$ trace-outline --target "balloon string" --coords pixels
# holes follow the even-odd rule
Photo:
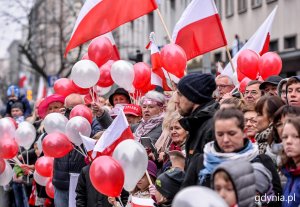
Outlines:
[[[93,94],[93,88],[92,86],[89,90],[90,96],[91,94],[92,102],[95,102]]]
[[[27,158],[27,165],[29,165],[29,159],[28,154],[28,150],[26,150]],[[29,183],[29,174],[27,174],[27,183]]]
[[[124,207],[123,203],[122,202],[121,197],[118,197],[118,199],[120,203],[121,206]]]
[[[75,150],[83,156],[86,157],[86,155],[85,155],[79,150],[75,148],[77,147],[74,147]]]
[[[14,157],[13,160],[17,163],[15,164],[21,165],[22,163],[16,158],[18,157]],[[24,163],[23,162],[23,164],[24,164]]]
[[[22,158],[23,159],[21,159],[23,164],[25,164],[24,158],[21,150],[21,147],[19,147],[19,151]]]
[[[78,146],[82,153],[86,156],[87,156],[87,154],[84,149],[80,146]]]

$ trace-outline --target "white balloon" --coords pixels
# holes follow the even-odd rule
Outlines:
[[[82,144],[82,140],[79,133],[80,133],[85,136],[90,137],[91,131],[91,126],[87,119],[83,117],[79,116],[75,116],[69,120],[66,126],[66,134],[70,141],[77,146],[79,146]]]
[[[4,118],[0,119],[0,139],[5,137],[6,138],[12,138],[14,137],[16,128],[15,127],[11,120],[10,120],[7,118]]]
[[[118,144],[113,153],[113,158],[114,158],[119,161],[124,171],[125,176],[124,185],[124,189],[130,192],[130,191],[134,190],[135,187],[138,182],[144,175],[147,169],[148,163],[148,158],[147,153],[144,147],[138,142],[134,140],[130,139],[126,140],[125,140]]]
[[[134,80],[134,71],[133,66],[130,62],[122,60],[118,60],[112,64],[111,71],[111,76],[114,82],[121,87],[127,90],[131,90],[132,88],[132,84]]]
[[[5,161],[6,165],[4,172],[1,174],[0,175],[0,186],[4,186],[8,184],[9,184],[9,183],[12,179],[13,175],[13,171],[11,166],[10,165],[7,161]]]
[[[17,145],[23,146],[26,150],[30,150],[29,149],[35,140],[36,136],[36,130],[34,126],[30,123],[26,121],[24,121],[19,124],[17,129],[15,133],[15,141],[19,144]]]
[[[204,207],[228,207],[227,203],[219,196],[216,192],[209,188],[201,186],[192,186],[194,187],[189,187],[185,188],[177,193],[173,201],[172,206],[173,207],[198,207],[200,203],[201,205],[199,206]]]
[[[50,113],[45,117],[44,122],[45,131],[49,134],[54,132],[58,132],[65,133],[66,123],[67,125],[68,120],[65,116],[60,113]]]
[[[97,65],[93,61],[89,60],[79,60],[73,67],[71,73],[71,78],[77,86],[81,87],[82,88],[89,88],[95,85],[98,81],[100,77],[100,71]]]
[[[112,86],[106,87],[101,87],[97,86],[96,91],[97,91],[97,95],[100,96],[102,96],[106,94],[111,90]]]
[[[46,186],[47,183],[50,179],[50,177],[46,177],[42,176],[39,174],[38,174],[36,170],[35,170],[33,174],[33,177],[36,182],[40,185],[42,186]]]

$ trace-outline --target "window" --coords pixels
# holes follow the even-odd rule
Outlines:
[[[149,34],[154,31],[154,17],[153,12],[151,13],[149,13],[147,17],[148,19],[148,34]]]
[[[295,49],[296,47],[296,36],[292,36],[290,37],[285,37],[284,40],[284,49],[293,49],[291,48]]]
[[[221,0],[215,0],[215,4],[217,8],[220,18],[222,18],[222,5]]]
[[[218,52],[214,54],[214,60],[216,63],[221,61],[222,57],[222,53],[220,52]]]
[[[269,47],[269,51],[278,51],[279,50],[278,45],[278,40],[274,40],[270,41]]]
[[[266,0],[267,4],[272,3],[278,0]]]
[[[228,18],[232,16],[233,16],[234,12],[234,4],[233,0],[226,0],[226,17]]]
[[[262,6],[262,0],[251,0],[251,5],[253,9],[257,8]]]
[[[239,0],[238,3],[238,13],[243,13],[247,11],[247,0]]]

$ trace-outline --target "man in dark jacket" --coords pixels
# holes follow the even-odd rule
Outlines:
[[[214,78],[211,74],[203,74],[193,73],[195,74],[190,74],[184,77],[179,81],[177,93],[175,101],[178,111],[184,118],[179,121],[181,125],[185,130],[189,132],[189,136],[186,142],[186,170],[189,166],[189,164],[196,153],[203,153],[203,149],[205,144],[214,139],[213,126],[213,121],[212,119],[215,112],[219,106],[212,98],[212,94],[216,88],[216,84]]]

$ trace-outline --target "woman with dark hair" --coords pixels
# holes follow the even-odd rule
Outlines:
[[[283,202],[283,207],[298,207],[300,204],[300,118],[298,117],[288,119],[284,126],[282,134],[282,140],[284,151],[282,158],[282,170],[284,174],[287,178],[287,182],[284,189],[284,198],[293,198],[288,201]]]
[[[257,119],[256,117],[257,123],[257,128],[258,134],[256,134],[255,138],[258,144],[259,149],[259,153],[262,154],[266,152],[266,148],[268,144],[267,140],[270,133],[273,127],[273,124],[274,114],[280,107],[284,105],[284,103],[279,97],[275,96],[263,96],[263,97],[259,99],[255,107],[255,111],[257,112]]]
[[[209,187],[210,185],[210,178],[213,172],[218,165],[227,161],[241,161],[258,162],[262,164],[272,173],[273,179],[273,189],[276,194],[281,194],[281,186],[279,177],[271,158],[264,154],[259,154],[257,145],[253,144],[249,139],[244,136],[244,117],[242,112],[236,109],[223,109],[218,111],[217,111],[214,117],[214,128],[216,140],[206,144],[204,148],[204,154],[199,155],[197,160],[193,160],[191,165],[195,165],[189,169],[188,168],[183,186],[193,185],[197,184],[193,177],[198,175],[198,184]],[[280,203],[275,202],[272,206],[280,206]],[[192,169],[194,171],[188,171]]]
[[[286,121],[288,118],[300,116],[300,107],[291,106],[287,105],[284,105],[277,110],[274,115],[273,123],[273,127],[268,137],[268,145],[266,150],[266,154],[270,156],[273,160],[275,164],[279,165],[281,161],[280,156],[282,152],[283,149],[281,136],[282,136],[283,125]]]

